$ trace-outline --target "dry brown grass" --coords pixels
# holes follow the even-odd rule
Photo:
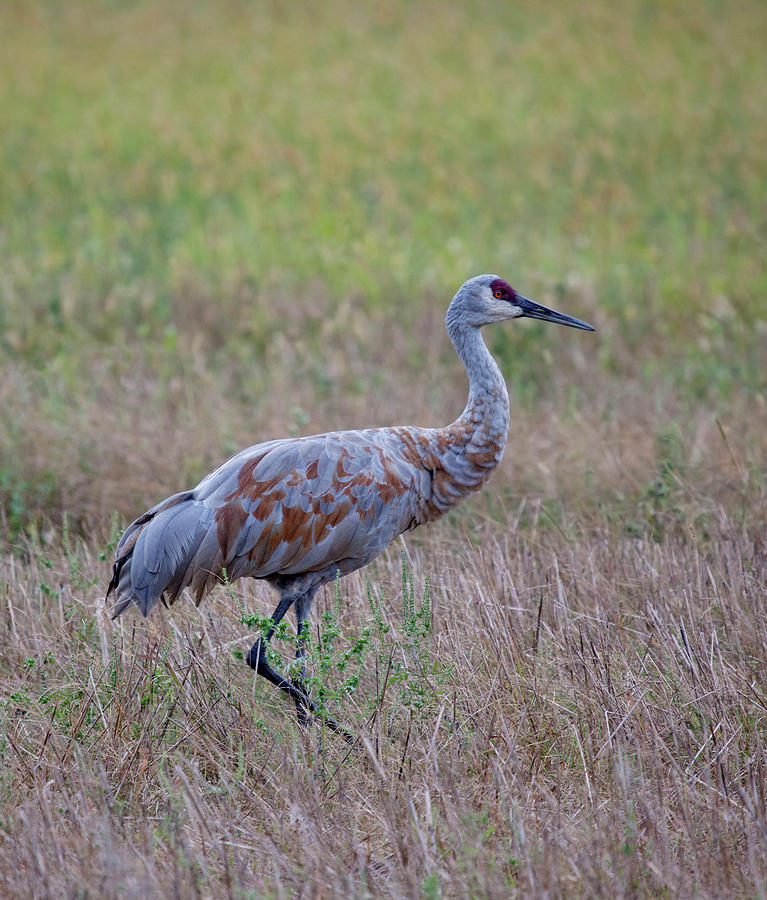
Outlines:
[[[565,401],[569,379],[588,385],[591,362],[573,349],[565,355],[541,404],[518,408],[507,456],[490,489],[444,521],[416,532],[372,566],[340,583],[340,633],[330,665],[315,652],[313,667],[337,692],[350,671],[338,668],[339,654],[372,627],[369,647],[356,692],[331,698],[330,706],[361,738],[352,750],[336,737],[299,734],[291,706],[255,680],[239,656],[254,638],[239,621],[243,609],[268,614],[274,599],[263,586],[238,583],[231,594],[221,587],[197,612],[187,602],[142,621],[134,614],[109,622],[101,598],[109,570],[102,541],[49,533],[19,543],[2,561],[2,797],[0,893],[10,896],[215,896],[250,897],[762,896],[767,872],[765,785],[767,565],[763,530],[767,501],[757,462],[764,449],[762,429],[734,406],[726,424],[700,408],[685,416],[682,405],[617,385],[614,393],[589,389],[575,411]],[[403,618],[400,552],[405,547],[417,600],[430,577],[432,630],[417,653]],[[173,482],[170,459],[135,454],[109,489],[129,496],[133,478]],[[451,408],[461,403],[458,377],[432,386]],[[314,624],[328,632],[334,590],[319,597]],[[381,600],[386,631],[377,627],[368,602],[367,577]],[[191,421],[174,439],[186,450],[205,443]],[[124,433],[107,429],[99,445],[118,456]],[[411,391],[406,404],[429,410],[422,387]],[[378,415],[385,420],[396,398],[383,392]],[[211,427],[227,404],[201,414]],[[395,366],[392,390],[406,392]],[[341,418],[361,414],[351,399]],[[125,415],[116,403],[102,415]]]

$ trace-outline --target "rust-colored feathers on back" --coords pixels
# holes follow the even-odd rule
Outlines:
[[[191,589],[198,603],[208,588],[225,574],[231,580],[247,575],[261,578],[323,572],[334,565],[347,572],[364,564],[383,549],[392,538],[415,523],[420,502],[429,494],[430,474],[423,466],[403,455],[395,432],[387,428],[362,432],[344,432],[264,443],[239,453],[206,478],[193,490],[175,495],[145,513],[126,530],[118,546],[110,590],[116,594],[115,615],[134,603],[146,614],[162,595],[171,604],[185,587]]]
[[[161,596],[171,604],[183,589],[190,588],[198,604],[208,589],[225,574],[230,581],[243,576],[270,578],[317,574],[319,583],[338,568],[344,574],[368,563],[399,533],[440,515],[471,490],[478,488],[502,453],[502,446],[482,451],[477,458],[456,451],[455,442],[469,444],[470,434],[446,436],[444,430],[402,427],[340,432],[264,443],[240,452],[204,479],[195,489],[172,496],[148,511],[128,527],[119,543],[109,592],[116,592],[115,616],[134,602],[145,616]]]

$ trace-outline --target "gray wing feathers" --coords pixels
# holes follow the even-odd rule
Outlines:
[[[164,592],[171,602],[182,587],[191,563],[209,529],[209,524],[204,521],[206,512],[203,506],[195,501],[193,492],[184,492],[165,501],[146,513],[129,526],[118,545],[113,577],[107,596],[114,590],[116,597],[113,615],[118,615],[134,603],[146,617]]]
[[[195,490],[174,495],[146,512],[127,528],[118,546],[112,581],[107,596],[115,590],[115,616],[134,603],[146,615],[163,595],[171,603],[185,587],[192,589],[198,602],[225,568],[229,581],[245,575],[264,577],[322,571],[342,562],[348,572],[374,558],[398,534],[412,526],[415,509],[431,483],[428,472],[403,455],[401,439],[390,429],[341,432],[268,442],[241,451],[201,481]]]

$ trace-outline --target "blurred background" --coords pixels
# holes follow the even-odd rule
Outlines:
[[[394,423],[445,424],[462,409],[467,384],[444,332],[443,313],[456,288],[471,275],[495,271],[532,298],[594,323],[596,336],[524,322],[488,330],[487,337],[507,376],[515,406],[509,448],[515,463],[499,470],[496,491],[545,495],[593,508],[646,496],[646,486],[667,463],[692,466],[716,493],[721,459],[764,473],[767,357],[767,188],[764,53],[767,13],[761,0],[703,3],[595,0],[576,6],[559,2],[352,3],[138,2],[9,2],[0,11],[4,37],[0,65],[0,507],[7,536],[57,524],[66,512],[71,529],[99,529],[196,480],[237,448],[283,434]]]

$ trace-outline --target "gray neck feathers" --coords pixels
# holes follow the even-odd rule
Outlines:
[[[448,427],[435,430],[432,454],[429,466],[433,474],[431,495],[418,517],[418,521],[428,521],[438,517],[457,504],[466,495],[479,489],[499,463],[505,446],[509,423],[509,401],[505,382],[497,365],[483,341],[478,328],[466,324],[462,311],[450,307],[447,319],[448,332],[458,354],[466,367],[470,383],[469,399],[461,416]]]
[[[472,424],[489,440],[504,446],[509,426],[509,400],[505,381],[496,362],[487,348],[478,328],[461,322],[451,306],[447,318],[447,330],[453,344],[466,369],[469,379],[469,396],[466,407],[456,423]]]

